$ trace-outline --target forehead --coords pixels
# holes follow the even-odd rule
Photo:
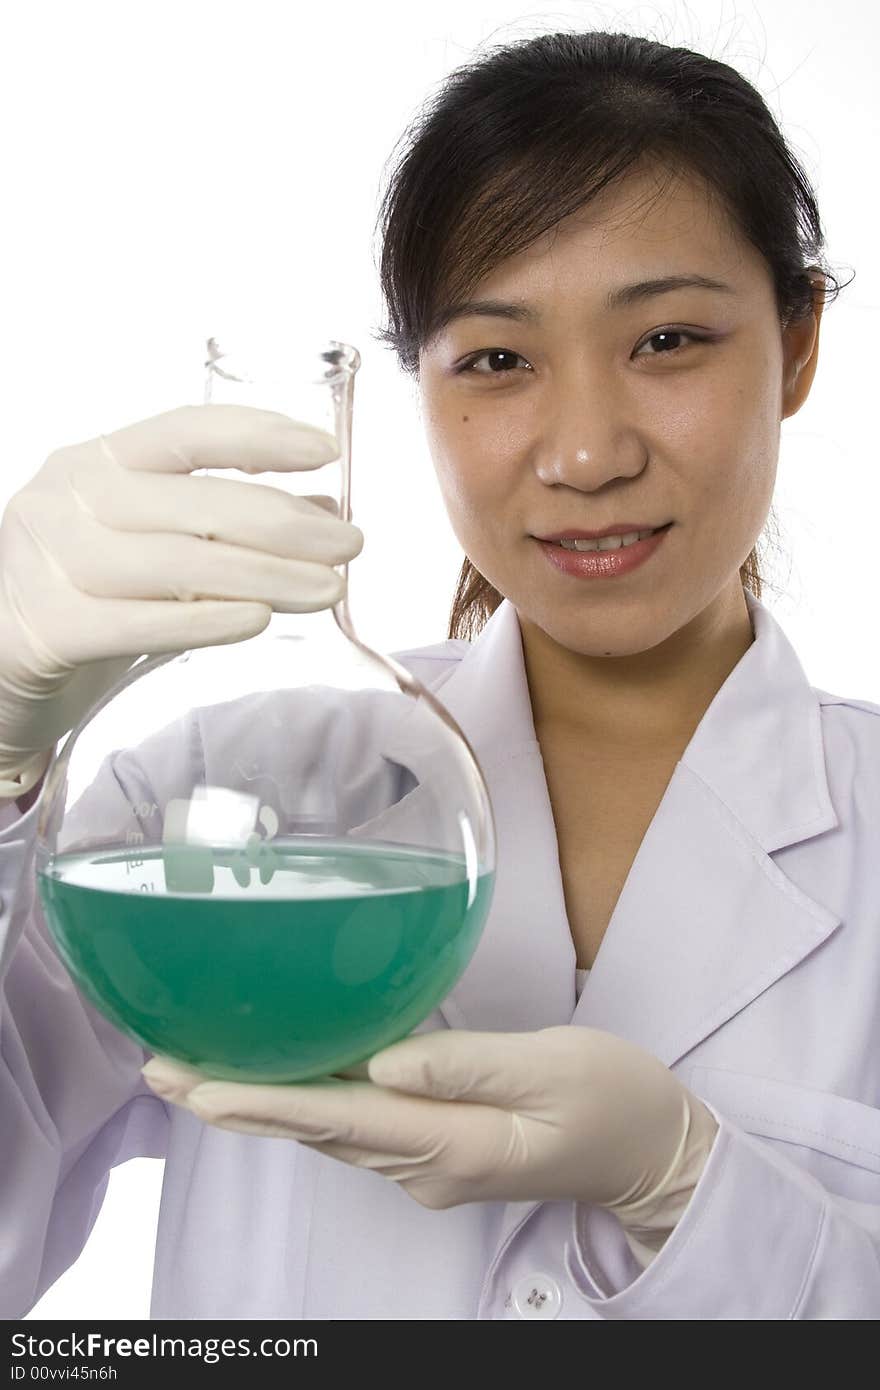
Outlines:
[[[448,294],[440,285],[434,331],[420,347],[420,357],[428,358],[462,322],[474,324],[479,319],[458,314],[474,300],[482,301],[484,314],[490,310],[486,301],[532,305],[533,311],[503,312],[502,316],[539,323],[541,302],[555,297],[562,312],[567,305],[580,321],[585,311],[602,315],[621,311],[649,297],[644,293],[626,293],[631,288],[677,276],[702,276],[729,286],[733,293],[772,296],[772,275],[763,257],[738,228],[716,190],[698,176],[655,165],[635,167],[603,189],[590,203],[560,220],[530,244]]]
[[[698,269],[707,274],[727,270],[729,278],[738,266],[745,270],[751,250],[756,266],[762,260],[741,235],[714,190],[697,176],[647,169],[631,172],[618,183],[610,184],[586,206],[565,217],[521,251],[508,258],[481,281],[481,288],[498,287],[502,280],[529,274],[537,264],[544,268],[569,265],[582,276],[613,277],[619,272],[646,268],[659,275],[677,267]]]

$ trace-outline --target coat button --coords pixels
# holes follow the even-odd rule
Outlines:
[[[514,1309],[519,1317],[526,1319],[555,1319],[559,1314],[562,1303],[562,1290],[555,1279],[543,1272],[536,1272],[518,1281],[511,1290],[511,1297]]]

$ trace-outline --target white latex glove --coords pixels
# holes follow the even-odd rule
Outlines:
[[[162,1096],[190,1109],[204,1122],[243,1133],[295,1139],[344,1162],[372,1169],[395,1182],[424,1207],[440,1209],[475,1201],[571,1200],[602,1205],[618,1215],[634,1253],[645,1267],[677,1223],[702,1173],[719,1126],[713,1114],[653,1054],[609,1032],[568,1024],[520,1034],[445,1030],[408,1037],[345,1072],[305,1083],[262,1085],[205,1081],[201,1073],[165,1057],[154,1058],[141,1070],[146,1082]]]
[[[273,612],[312,612],[334,605],[345,592],[345,579],[331,568],[359,555],[365,538],[359,528],[333,514],[339,508],[331,496],[296,496],[269,486],[189,474],[200,468],[231,468],[251,473],[317,469],[340,455],[334,435],[274,411],[230,403],[186,405],[51,453],[37,474],[8,503],[0,523],[0,797],[20,797],[39,781],[58,742],[140,657],[244,640],[265,629]]]

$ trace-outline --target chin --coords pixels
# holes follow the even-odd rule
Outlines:
[[[522,594],[522,603],[516,595],[510,598],[522,618],[540,628],[550,639],[561,647],[586,657],[609,657],[624,658],[638,655],[659,645],[675,631],[676,624],[667,604],[662,612],[654,612],[643,601],[625,616],[618,606],[606,600],[588,605],[578,605],[575,601],[563,612],[558,602],[541,597],[533,589]]]

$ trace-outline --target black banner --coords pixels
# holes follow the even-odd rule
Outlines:
[[[167,1374],[172,1384],[200,1387],[231,1383],[262,1387],[321,1384],[320,1365],[336,1374],[348,1370],[357,1377],[417,1380],[449,1371],[458,1375],[473,1368],[473,1356],[486,1349],[486,1341],[468,1322],[448,1324],[428,1339],[412,1322],[365,1321],[352,1326],[335,1321],[172,1321],[103,1320],[70,1322],[30,1320],[4,1323],[0,1390],[39,1383],[118,1386],[122,1390],[156,1390]],[[512,1370],[522,1373],[530,1359],[529,1344],[503,1338],[492,1344],[493,1374],[505,1369],[497,1351],[509,1347]],[[531,1346],[546,1370],[548,1353],[540,1339]]]

